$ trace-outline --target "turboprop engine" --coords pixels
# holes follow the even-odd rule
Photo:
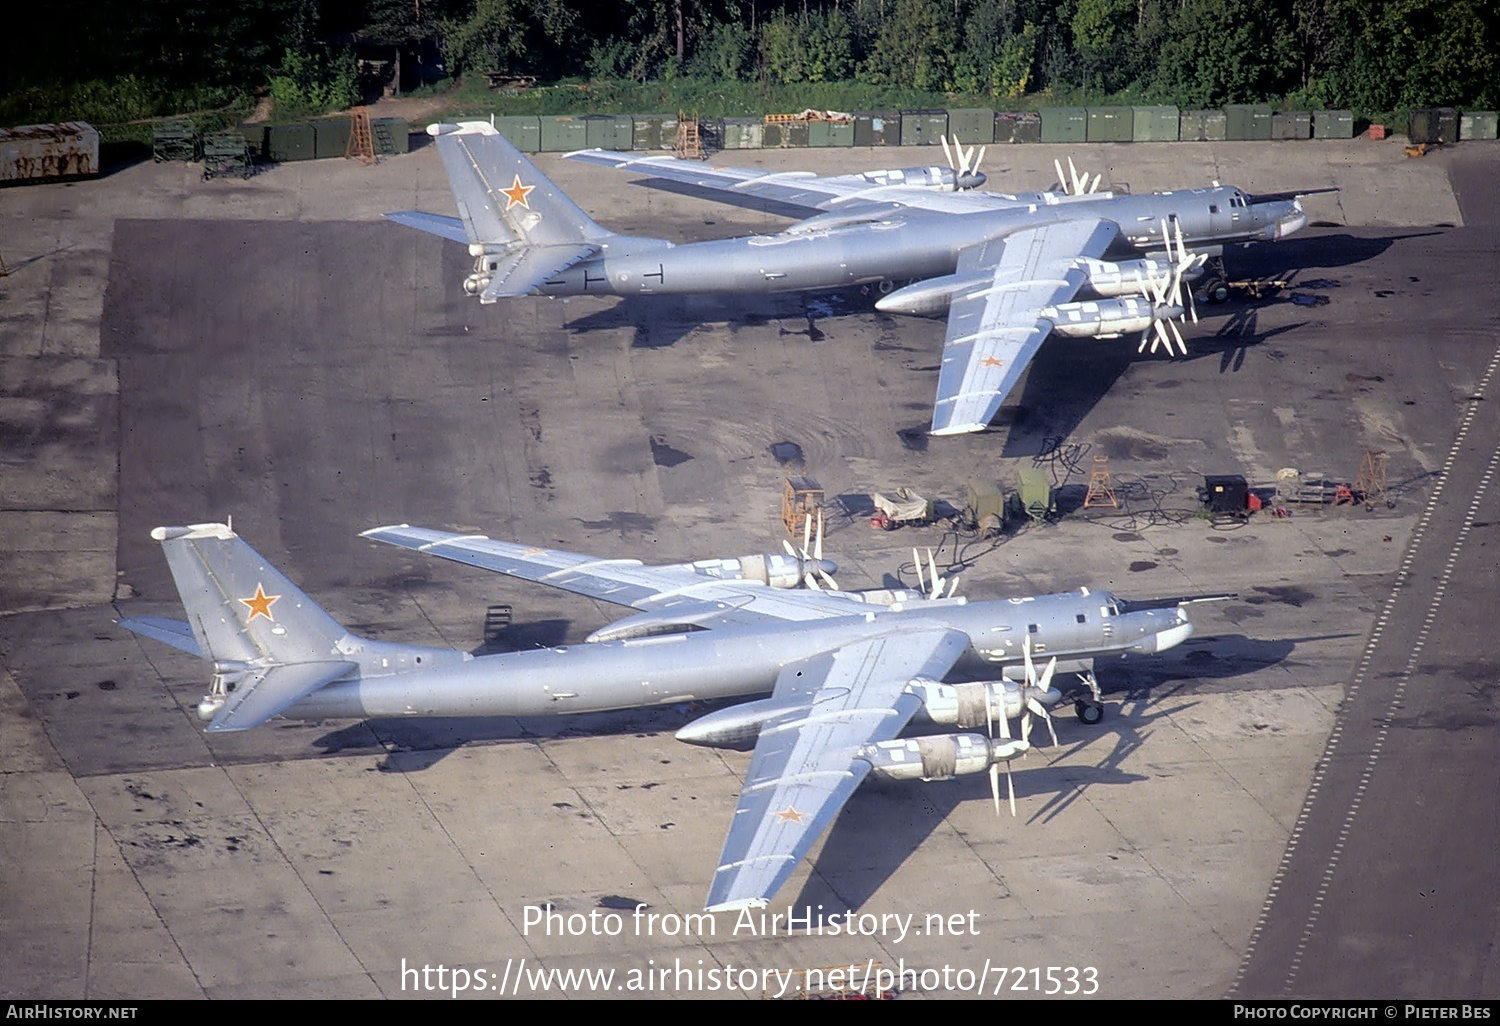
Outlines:
[[[1000,738],[992,740],[980,734],[963,733],[948,735],[936,735],[879,742],[862,746],[857,751],[857,757],[869,762],[875,775],[892,780],[942,780],[986,771],[997,762],[1008,761],[1030,749],[1029,742],[1020,739]]]

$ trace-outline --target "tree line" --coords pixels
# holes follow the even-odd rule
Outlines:
[[[390,43],[435,40],[450,75],[494,71],[537,78],[648,81],[687,79],[789,86],[850,81],[954,94],[1002,108],[1068,97],[1207,108],[1242,102],[1273,102],[1292,109],[1347,108],[1373,113],[1433,105],[1493,110],[1500,102],[1500,6],[1488,0],[613,0],[267,0],[225,3],[220,0],[56,0],[29,6],[0,67],[3,91],[125,79],[179,89],[250,89],[298,79],[309,88],[324,88],[341,66],[340,48],[355,38]]]

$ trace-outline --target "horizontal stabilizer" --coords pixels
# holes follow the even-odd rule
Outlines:
[[[467,245],[469,241],[463,221],[459,218],[414,211],[387,212],[383,216],[399,224]]]
[[[116,623],[134,632],[179,649],[192,655],[202,657],[202,653],[194,636],[190,625],[186,622],[153,616],[120,619]]]
[[[354,671],[357,665],[345,660],[288,664],[253,671],[241,679],[207,728],[207,732],[226,732],[246,730],[265,722],[285,710],[321,687]]]
[[[486,272],[491,276],[481,295],[481,301],[491,301],[498,298],[518,297],[528,294],[564,270],[598,252],[601,247],[591,244],[517,248],[507,253],[487,258]]]

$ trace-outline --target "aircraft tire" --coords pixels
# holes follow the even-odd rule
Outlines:
[[[1078,700],[1075,704],[1075,712],[1079,721],[1087,725],[1095,725],[1102,721],[1104,713],[1102,706],[1089,701]]]

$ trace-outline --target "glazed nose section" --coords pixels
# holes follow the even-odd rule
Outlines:
[[[1193,626],[1187,616],[1185,608],[1178,606],[1176,612],[1176,622],[1171,626],[1156,633],[1156,651],[1161,652],[1174,647],[1186,640],[1193,634]]]
[[[1289,206],[1288,211],[1278,218],[1276,236],[1278,238],[1283,238],[1305,227],[1308,222],[1307,216],[1301,207],[1300,202],[1294,200]]]

